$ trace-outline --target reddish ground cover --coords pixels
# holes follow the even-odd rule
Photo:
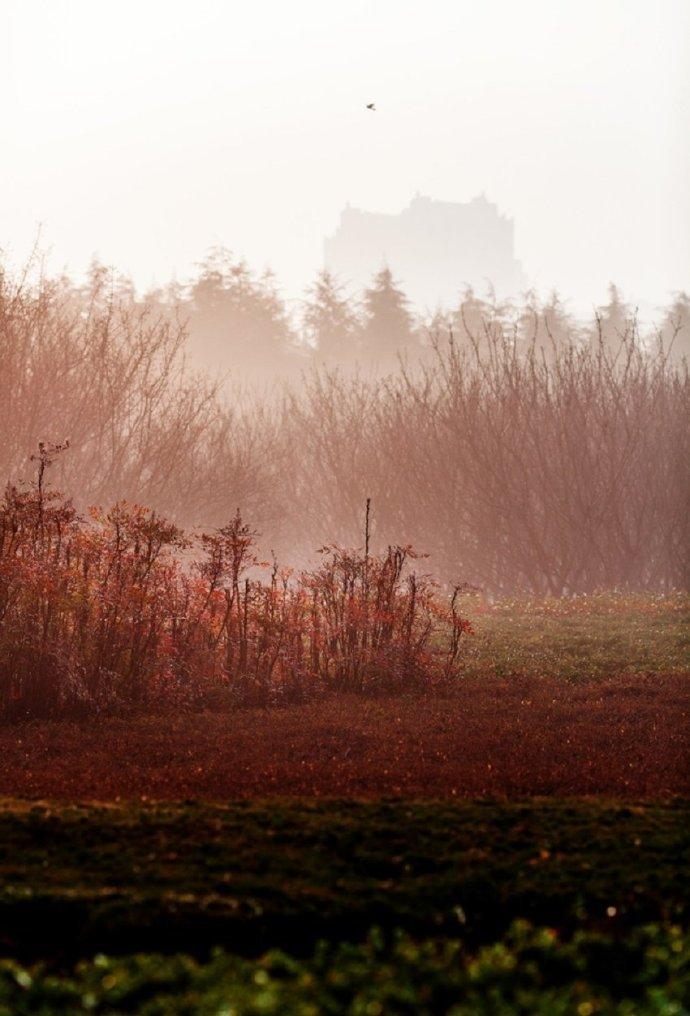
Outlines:
[[[159,799],[201,798],[210,799],[281,795],[350,796],[443,796],[610,795],[628,797],[666,797],[690,795],[690,683],[683,676],[636,676],[578,686],[551,679],[468,679],[449,697],[362,699],[347,697],[279,709],[67,722],[35,722],[0,727],[0,796],[103,800],[140,797]]]

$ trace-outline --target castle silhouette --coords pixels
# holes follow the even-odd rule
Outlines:
[[[525,286],[521,264],[514,257],[514,228],[512,220],[499,213],[498,208],[482,194],[465,203],[438,201],[417,193],[408,206],[398,214],[372,213],[348,206],[342,211],[339,225],[333,236],[324,240],[324,264],[341,280],[360,288],[365,287],[382,264],[387,264],[415,306],[433,309],[439,305],[453,305],[467,285],[483,291],[490,282],[498,295],[513,295]]]

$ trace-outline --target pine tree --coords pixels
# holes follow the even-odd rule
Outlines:
[[[542,315],[544,327],[548,337],[550,347],[555,346],[556,350],[564,349],[574,343],[578,337],[578,326],[572,316],[567,310],[558,292],[553,290],[548,301],[542,306]]]
[[[600,342],[608,353],[614,355],[618,353],[623,342],[627,340],[634,340],[636,336],[636,324],[635,317],[631,309],[623,300],[620,290],[614,283],[610,283],[608,289],[608,303],[599,307],[596,311],[595,320],[588,330],[587,339],[592,347],[598,347]]]
[[[279,366],[285,360],[293,337],[285,307],[276,289],[272,273],[266,272],[259,277],[254,274],[244,260],[236,258],[224,247],[212,251],[201,264],[199,275],[190,287],[183,309],[188,315],[191,340],[204,357],[222,367],[262,368]]]
[[[356,315],[348,299],[342,295],[343,289],[328,270],[324,269],[319,274],[315,282],[308,292],[309,298],[304,304],[303,321],[306,338],[315,350],[315,355],[320,361],[339,363],[353,362],[358,351],[359,329]]]
[[[494,290],[490,288],[485,299],[478,297],[469,285],[463,293],[460,303],[452,316],[453,335],[457,344],[476,351],[481,355],[485,355],[494,343],[502,341],[506,333],[508,307],[498,303]]]
[[[520,349],[526,353],[531,351],[551,362],[558,351],[564,349],[574,342],[577,336],[577,328],[572,316],[568,313],[557,291],[553,290],[544,304],[535,292],[531,290],[525,294],[524,301],[517,317],[518,341]]]
[[[413,325],[413,320],[408,308],[409,304],[404,292],[398,287],[388,266],[384,266],[375,274],[370,287],[364,293],[363,305],[364,311],[363,344],[365,356],[378,363],[387,365],[394,361],[397,355],[411,350],[416,338]]]
[[[674,293],[674,298],[670,307],[665,312],[660,331],[660,337],[664,347],[672,361],[679,362],[685,359],[690,363],[690,296],[685,291]]]

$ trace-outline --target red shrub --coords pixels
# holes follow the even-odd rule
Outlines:
[[[436,682],[451,674],[467,624],[456,612],[456,592],[447,607],[440,603],[435,583],[406,570],[415,553],[408,547],[391,547],[381,557],[369,554],[368,526],[364,553],[326,547],[322,567],[296,578],[274,565],[268,581],[260,579],[253,531],[237,516],[226,526],[193,542],[180,529],[148,509],[120,502],[107,515],[95,510],[88,521],[78,516],[70,502],[42,489],[46,456],[41,448],[38,488],[26,491],[9,486],[0,507],[0,709],[10,715],[34,715],[187,702],[206,697],[213,689],[228,687],[240,700],[263,701],[304,696],[325,689],[365,691]]]

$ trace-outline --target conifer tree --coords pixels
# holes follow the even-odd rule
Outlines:
[[[364,316],[363,333],[363,345],[365,356],[376,362],[386,364],[394,361],[398,354],[409,351],[416,342],[412,315],[409,310],[409,303],[404,293],[396,283],[389,267],[384,265],[375,275],[369,288],[364,292],[363,307]]]
[[[182,310],[187,313],[192,344],[202,351],[206,359],[215,361],[222,367],[256,368],[278,366],[286,357],[293,337],[285,307],[277,291],[272,274],[268,271],[259,276],[253,273],[244,260],[236,258],[224,247],[212,251],[201,264],[199,275],[190,287]]]
[[[670,307],[666,310],[659,333],[663,346],[672,361],[679,362],[685,359],[690,363],[690,295],[682,290],[674,294],[674,298]]]
[[[597,308],[594,321],[587,332],[587,338],[591,346],[597,346],[601,343],[607,352],[616,355],[625,339],[634,339],[636,335],[635,324],[635,315],[631,309],[625,302],[617,285],[610,283],[608,287],[608,303]]]
[[[314,349],[317,359],[324,362],[341,363],[352,362],[358,353],[359,325],[356,315],[349,301],[343,294],[343,288],[328,269],[323,269],[308,292],[309,299],[304,303],[303,324],[307,339]]]
[[[473,288],[469,285],[464,291],[460,302],[452,316],[452,324],[454,339],[458,345],[476,350],[480,355],[485,354],[492,343],[504,338],[507,308],[498,303],[494,290],[489,288],[486,299],[477,296]]]
[[[531,351],[551,362],[557,352],[565,348],[577,339],[577,327],[572,317],[568,312],[558,292],[553,289],[546,302],[542,302],[534,291],[527,292],[517,318],[518,341],[520,349],[526,353]]]

